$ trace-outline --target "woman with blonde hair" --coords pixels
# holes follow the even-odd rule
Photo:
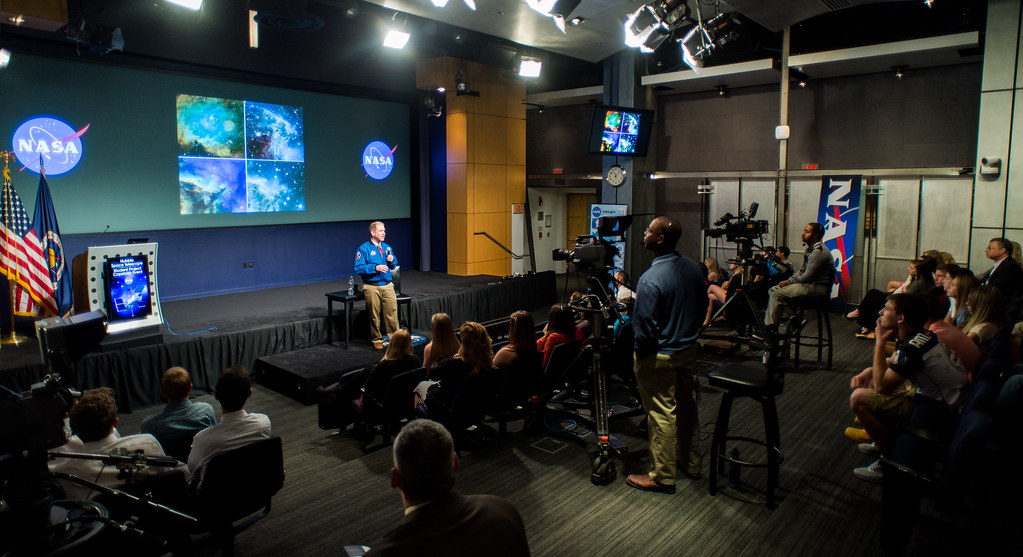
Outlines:
[[[364,400],[367,395],[378,401],[382,400],[383,392],[391,378],[397,374],[419,368],[421,363],[418,357],[413,352],[413,346],[411,335],[407,330],[399,329],[390,335],[390,341],[384,356],[370,371],[368,377],[362,387]]]
[[[720,285],[728,277],[722,270],[718,262],[715,258],[708,257],[704,260],[704,264],[708,267],[707,283]]]
[[[970,317],[967,301],[972,293],[980,284],[977,278],[967,269],[961,269],[945,281],[945,290],[950,302],[950,310],[945,320],[951,324],[963,330]]]
[[[421,382],[415,389],[415,404],[420,414],[430,415],[429,406],[448,408],[462,384],[466,379],[492,367],[493,355],[491,338],[484,327],[480,323],[468,321],[459,328],[460,346],[455,355],[439,362],[430,373],[428,381]]]
[[[459,341],[456,336],[451,318],[447,313],[435,313],[431,318],[431,342],[425,346],[423,364],[429,372],[439,361],[452,356],[459,350]]]
[[[513,364],[526,358],[533,358],[539,366],[539,359],[535,357],[537,353],[535,324],[531,314],[525,311],[520,310],[511,314],[509,324],[509,344],[500,349],[494,356],[492,366],[509,369]]]
[[[983,285],[973,289],[966,301],[971,316],[962,329],[968,337],[975,342],[982,352],[986,351],[990,342],[999,331],[1008,325],[1008,317],[1006,312],[1007,302],[1003,293],[997,287]]]

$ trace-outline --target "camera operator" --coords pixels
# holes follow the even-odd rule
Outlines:
[[[826,297],[834,281],[834,260],[830,252],[823,244],[824,226],[818,222],[811,222],[805,226],[801,236],[803,243],[807,246],[801,271],[787,280],[783,280],[769,290],[769,299],[764,322],[770,330],[777,333],[777,324],[792,311],[792,304],[801,300],[816,298],[821,299]]]

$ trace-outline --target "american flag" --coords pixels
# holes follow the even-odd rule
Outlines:
[[[21,201],[11,182],[10,171],[5,165],[3,177],[3,189],[0,204],[0,264],[0,272],[14,285],[13,300],[13,310],[16,315],[31,316],[57,315],[57,307],[48,267],[41,245],[31,226],[31,222]]]

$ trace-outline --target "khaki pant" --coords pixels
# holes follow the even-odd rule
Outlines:
[[[766,325],[780,324],[785,319],[794,313],[793,305],[801,300],[811,298],[822,298],[828,295],[827,287],[818,285],[797,283],[784,286],[775,286],[769,289],[769,299],[764,321]]]
[[[369,316],[371,340],[381,340],[380,321],[380,313],[382,308],[387,336],[398,330],[397,302],[393,284],[390,283],[384,286],[365,284],[364,287],[366,306]]]
[[[697,349],[695,345],[682,352],[671,356],[656,354],[636,359],[635,368],[639,391],[647,417],[648,425],[651,478],[661,485],[674,485],[676,481],[677,463],[679,459],[685,460],[686,474],[700,474],[701,462],[697,408],[693,398],[694,370]]]

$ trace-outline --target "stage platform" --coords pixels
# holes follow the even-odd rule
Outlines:
[[[121,412],[160,403],[159,380],[164,370],[177,364],[190,370],[196,390],[211,392],[222,369],[238,363],[257,373],[256,361],[264,357],[323,346],[325,367],[342,372],[379,360],[380,352],[367,349],[367,321],[364,302],[356,302],[351,348],[347,352],[343,347],[343,318],[339,312],[328,320],[326,293],[346,289],[348,279],[172,302],[162,304],[165,322],[163,344],[89,355],[74,365],[71,375],[64,379],[79,390],[108,385],[116,391]],[[448,312],[456,324],[469,320],[484,321],[506,317],[517,309],[534,310],[556,302],[556,279],[553,271],[510,278],[487,276],[462,277],[430,272],[404,271],[402,275],[402,292],[412,297],[410,324],[413,332],[428,333],[430,316],[437,311]],[[4,345],[0,350],[0,385],[21,392],[47,374],[34,337],[18,346]],[[333,345],[327,346],[328,327],[333,327]]]

